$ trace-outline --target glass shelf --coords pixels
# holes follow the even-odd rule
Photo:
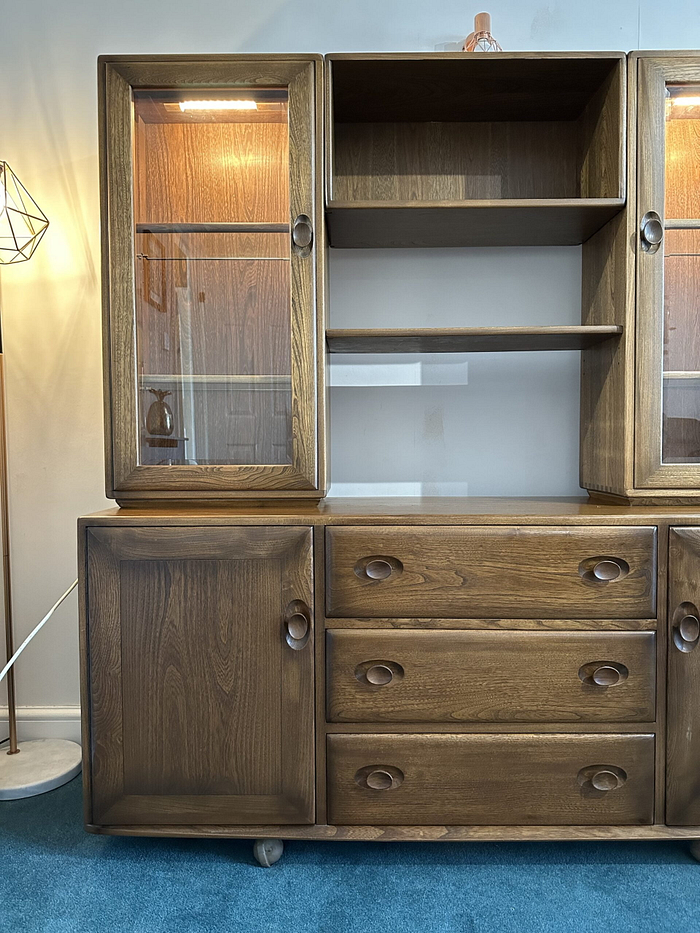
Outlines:
[[[222,386],[233,388],[252,389],[265,389],[288,388],[291,384],[291,375],[260,374],[144,374],[139,377],[140,386],[144,387],[195,386],[215,387]]]
[[[242,223],[136,223],[136,234],[154,234],[187,233],[204,234],[209,233],[252,234],[289,233],[291,224],[285,223]]]

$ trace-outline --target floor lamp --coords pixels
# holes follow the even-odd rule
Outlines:
[[[77,743],[64,740],[41,739],[18,743],[14,669],[10,663],[6,675],[7,681],[9,746],[0,745],[0,800],[34,796],[57,787],[74,777],[80,770],[81,750]],[[0,265],[17,263],[30,259],[48,227],[48,220],[5,161],[0,161]],[[12,662],[14,651],[11,581],[6,406],[4,351],[0,321],[0,531],[2,535],[4,608],[7,660]]]

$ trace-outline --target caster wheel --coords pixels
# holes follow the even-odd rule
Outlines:
[[[280,859],[284,850],[284,844],[282,840],[276,839],[261,839],[255,841],[253,847],[253,854],[255,858],[262,867],[270,867]]]
[[[700,861],[700,840],[696,840],[691,843],[690,848],[690,854],[696,859],[694,860]]]

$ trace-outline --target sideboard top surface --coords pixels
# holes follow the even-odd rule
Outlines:
[[[319,526],[350,523],[375,524],[469,525],[474,524],[621,524],[652,525],[656,523],[700,524],[700,510],[695,506],[625,506],[596,503],[585,497],[520,498],[510,497],[436,497],[336,498],[330,497],[318,502],[296,501],[244,501],[204,504],[165,503],[104,510],[79,519],[82,526],[118,525],[127,526],[151,525],[256,524],[266,521],[276,524],[304,523]]]

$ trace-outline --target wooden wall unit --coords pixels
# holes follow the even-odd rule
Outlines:
[[[85,823],[92,832],[131,835],[251,837],[262,865],[279,859],[282,839],[700,839],[697,725],[700,545],[700,485],[700,360],[693,305],[698,281],[697,167],[686,158],[700,126],[700,115],[672,98],[700,83],[700,61],[690,53],[436,53],[327,56],[325,89],[320,56],[103,57],[100,61],[108,493],[125,506],[79,520]],[[581,484],[597,499],[322,499],[325,479],[325,353],[510,351],[581,349]],[[580,326],[325,331],[324,151],[328,238],[337,248],[582,244],[582,316]],[[171,437],[148,430],[146,412],[156,390],[167,392],[177,426]],[[179,105],[204,95],[220,105],[193,115]],[[664,145],[685,155],[666,166]]]

